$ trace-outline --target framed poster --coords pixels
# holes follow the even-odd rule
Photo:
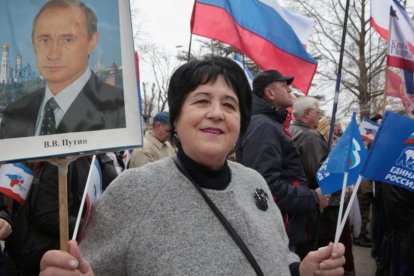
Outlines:
[[[91,153],[112,151],[141,146],[143,132],[139,94],[136,77],[130,7],[128,0],[65,0],[41,1],[15,0],[0,2],[0,24],[3,30],[0,34],[1,56],[0,79],[0,162],[6,162],[29,159],[39,159],[83,153]]]

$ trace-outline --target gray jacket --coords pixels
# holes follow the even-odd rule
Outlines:
[[[110,185],[99,202],[92,218],[84,240],[81,245],[84,256],[90,261],[96,275],[256,275],[246,258],[205,202],[194,186],[176,167],[171,158],[166,158],[138,168],[127,170]],[[247,245],[258,262],[265,275],[290,275],[289,264],[299,261],[298,257],[289,251],[287,238],[280,213],[276,205],[269,200],[269,207],[265,212],[256,207],[253,195],[256,188],[262,188],[270,197],[270,192],[263,178],[255,171],[233,162],[229,162],[232,180],[227,188],[221,191],[204,189],[206,192],[230,222]]]
[[[302,161],[305,173],[308,180],[308,185],[311,189],[315,189],[319,187],[316,178],[316,173],[319,169],[323,162],[326,158],[328,154],[328,146],[322,135],[315,130],[310,128],[305,124],[299,120],[295,120],[291,125],[288,130],[292,133],[292,138],[301,156]]]

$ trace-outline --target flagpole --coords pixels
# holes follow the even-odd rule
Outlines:
[[[196,4],[196,0],[194,0],[192,13],[190,27],[190,36],[188,52],[187,58],[187,62],[189,62],[191,57],[192,38],[193,30],[193,25],[194,15]]]
[[[83,211],[87,193],[89,188],[91,175],[93,170],[93,167],[95,163],[96,157],[96,155],[94,155],[92,159],[90,168],[88,174],[81,202],[79,209],[78,215],[76,221],[75,226],[72,237],[72,240],[75,240],[77,237],[78,232],[81,219]]]
[[[338,234],[340,238],[340,236],[341,234],[345,225],[346,220],[350,212],[352,206],[355,200],[356,195],[359,188],[360,184],[362,180],[362,176],[360,175],[359,175],[356,183],[351,195],[347,208],[343,216],[341,223],[339,227],[336,231],[336,235]],[[336,238],[335,239],[336,241]],[[339,238],[338,239],[339,241]]]
[[[371,25],[368,31],[369,31],[369,63],[370,65],[368,69],[369,69],[368,76],[369,81],[368,84],[368,93],[369,97],[368,106],[368,116],[370,119],[371,115],[371,111],[372,93],[372,65],[371,67],[372,61],[372,27]]]
[[[389,67],[390,66],[386,65],[385,70],[385,84],[384,93],[382,109],[382,114],[386,113],[385,112],[386,105],[387,101],[387,95],[388,79],[388,73]]]
[[[345,194],[348,178],[348,172],[345,172],[344,175],[342,189],[341,193],[341,197],[338,215],[337,222],[337,226],[335,236],[334,244],[337,244],[339,240],[341,233],[337,230],[339,230],[343,220],[346,220],[346,218],[343,219],[342,217],[344,202]]]
[[[342,37],[340,55],[338,67],[338,71],[336,83],[335,94],[333,108],[332,112],[330,128],[328,142],[328,149],[330,149],[332,144],[334,128],[335,126],[337,107],[338,106],[339,92],[341,80],[341,76],[343,60],[345,43],[346,34],[348,17],[349,10],[350,0],[347,0],[346,5],[344,23]]]
[[[187,62],[191,61],[190,60],[191,54],[192,40],[192,33],[190,33],[189,47],[188,51]]]
[[[386,113],[385,112],[386,105],[387,99],[387,92],[386,90],[388,86],[388,73],[389,67],[387,62],[385,69],[385,85],[383,101],[382,110],[382,114]],[[389,32],[388,37],[387,54],[387,58],[388,60],[388,55],[390,51],[390,46],[391,42],[390,38],[391,34],[390,33],[392,30],[392,23],[393,9],[391,5],[390,8],[389,14],[390,14],[389,20],[389,24],[388,28]]]

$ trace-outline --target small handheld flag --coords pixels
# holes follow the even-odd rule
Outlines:
[[[364,177],[375,180],[395,185],[409,190],[414,191],[414,120],[404,116],[391,112],[387,112],[384,117],[368,155],[366,163],[361,173]]]
[[[103,181],[101,169],[98,161],[94,154],[91,164],[87,180],[85,186],[85,188],[75,227],[72,238],[73,240],[77,238],[77,234],[79,229],[79,234],[78,239],[79,243],[82,239],[87,225],[94,206],[99,199],[103,191],[102,186]],[[83,211],[85,211],[82,223],[80,223]]]
[[[370,120],[366,118],[364,118],[360,124],[359,126],[359,130],[363,140],[368,142],[372,142],[374,139],[376,132],[378,131],[379,125],[373,121]]]
[[[367,153],[363,142],[359,132],[354,112],[351,122],[330,154],[316,174],[316,178],[321,189],[324,194],[329,194],[341,190],[342,188],[344,173],[348,173],[347,186],[355,184],[356,181],[364,163]]]
[[[329,155],[325,165],[317,173],[317,179],[323,193],[332,192],[342,190],[337,225],[334,242],[337,243],[341,234],[346,217],[342,218],[342,216],[345,198],[345,187],[356,183],[359,185],[361,178],[359,174],[365,161],[366,155],[367,155],[363,141],[359,132],[356,120],[356,115],[354,112],[350,123],[333,150]],[[354,198],[357,186],[353,194]],[[318,177],[323,174],[323,178]],[[353,201],[349,202],[352,206]],[[349,213],[348,208],[347,211]]]
[[[0,192],[4,194],[17,201],[20,205],[24,205],[33,180],[33,174],[32,170],[27,167],[22,163],[18,162],[19,163],[14,163],[4,164],[0,166]]]

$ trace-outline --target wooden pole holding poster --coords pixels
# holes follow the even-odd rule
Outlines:
[[[47,161],[58,167],[59,195],[59,219],[60,241],[60,249],[63,251],[68,252],[69,233],[68,212],[68,203],[67,199],[68,197],[67,186],[68,188],[67,181],[67,177],[69,164],[78,157],[72,156],[70,157],[54,158]]]

